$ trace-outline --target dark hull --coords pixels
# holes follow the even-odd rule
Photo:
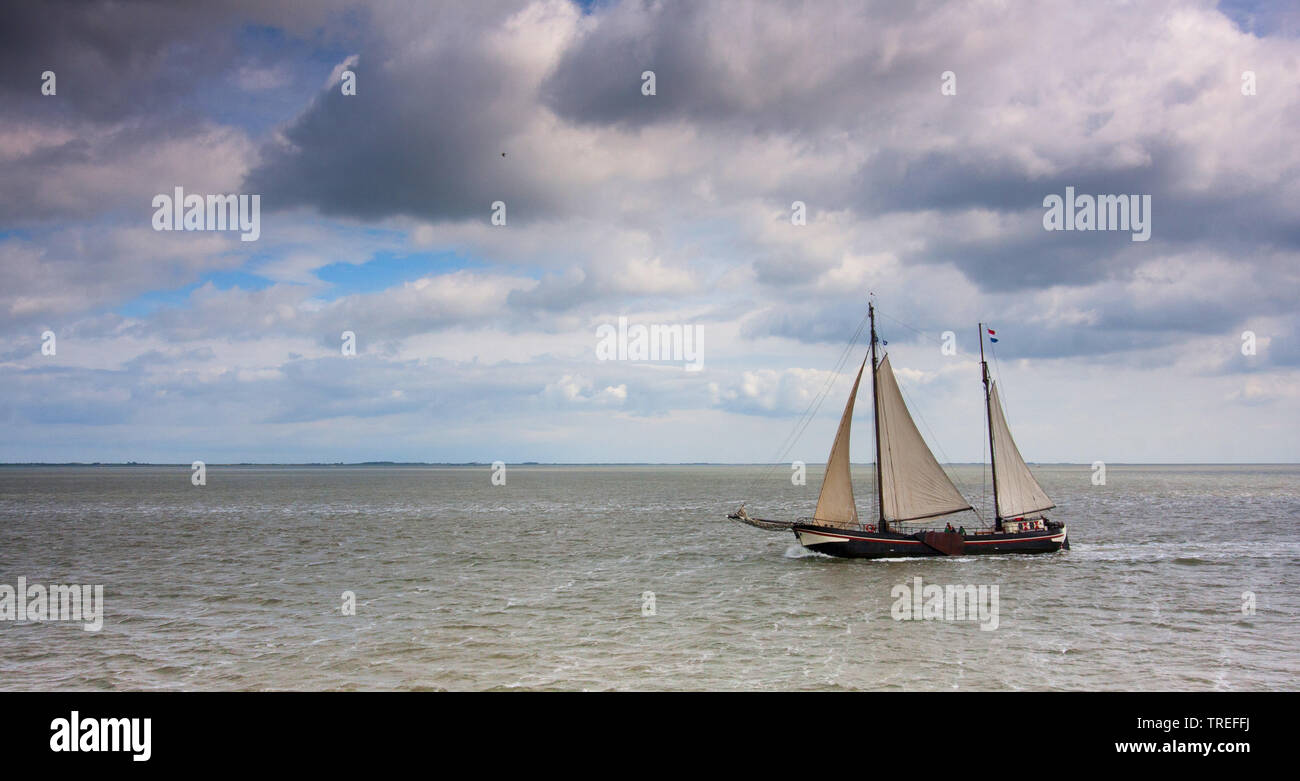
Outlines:
[[[1066,527],[1042,531],[984,534],[937,534],[921,532],[906,534],[891,532],[868,532],[802,524],[791,527],[802,545],[819,553],[846,558],[885,558],[957,555],[1028,554],[1055,552],[1069,547]]]

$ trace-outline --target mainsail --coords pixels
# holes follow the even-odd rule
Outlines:
[[[905,404],[887,355],[881,361],[876,373],[876,392],[880,446],[881,499],[885,521],[905,521],[922,519],[970,509],[969,505],[940,466],[918,430]]]
[[[995,382],[990,384],[989,401],[989,417],[993,447],[994,475],[997,499],[997,513],[1000,518],[1015,518],[1050,509],[1055,506],[1047,496],[1030,471],[1017,448],[1005,419]]]
[[[855,401],[866,361],[865,358],[856,378],[838,428],[828,461],[814,516],[816,522],[832,526],[853,527],[858,526],[858,516],[851,482],[849,452],[850,432]]]

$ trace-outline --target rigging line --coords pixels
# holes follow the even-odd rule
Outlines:
[[[852,354],[852,349],[859,339],[865,324],[865,317],[846,346],[842,351],[823,388],[796,424],[796,430],[801,425],[805,428],[816,415],[818,409],[828,395],[839,375],[847,363]],[[775,463],[780,463],[797,442],[802,433],[801,428],[797,433],[793,432],[778,447],[778,457]]]
[[[779,446],[777,456],[769,466],[770,469],[783,462],[785,458],[814,418],[821,405],[828,396],[830,391],[851,354],[852,347],[860,336],[861,328],[859,328],[841,355],[822,390],[814,399],[810,406],[796,423],[795,428]]]
[[[1006,394],[1006,390],[1000,375],[1000,364],[997,360],[996,350],[992,344],[990,344],[990,352],[993,359],[994,368],[994,372],[997,376],[997,380],[1001,413],[1006,426],[1009,430],[1012,425],[1012,419],[1008,412],[1010,405]],[[1020,460],[1024,460],[1022,455]]]
[[[791,432],[778,447],[776,456],[767,466],[745,489],[745,494],[750,493],[757,484],[766,479],[775,468],[780,464],[793,448],[816,415],[829,393],[852,352],[854,346],[859,340],[868,320],[868,315],[864,315],[851,338],[842,350],[831,373],[822,389],[813,399],[795,424]]]
[[[899,387],[902,392],[909,407],[921,421],[930,437],[930,441],[934,442],[945,462],[952,463],[942,446],[920,411],[919,406],[915,404],[911,397],[903,387],[900,382]],[[960,479],[950,474],[950,477],[964,496],[969,487]],[[887,315],[883,316],[929,339],[924,333]],[[985,523],[982,513],[972,507],[971,511],[981,522]],[[879,315],[879,308],[876,309]]]
[[[980,505],[983,510],[987,499],[988,473],[984,465],[987,463],[988,441],[986,437],[987,433],[987,405],[986,408],[985,424],[982,428],[980,437],[982,449],[981,464],[981,497]]]
[[[888,319],[899,325],[912,331],[924,339],[942,346],[942,342],[936,339],[922,331],[906,323],[881,312],[877,306],[877,314],[884,318]],[[978,364],[982,361],[981,357],[964,351],[958,348],[954,344],[953,348],[957,354],[967,358]],[[1000,385],[1001,381],[1000,374],[997,379]],[[990,349],[992,349],[992,343],[990,343]]]
[[[918,417],[934,445],[939,451],[945,462],[952,464],[951,460],[947,455],[939,441],[925,419],[918,406],[900,382],[898,385],[910,410]],[[955,483],[964,498],[968,487],[965,483],[954,475],[949,475],[949,479]],[[981,513],[972,506],[971,510],[983,524],[984,519]]]
[[[997,358],[996,343],[990,341],[989,346],[989,353],[993,367],[993,373],[996,377],[996,381],[998,388],[998,400],[1000,407],[999,413],[1000,413],[1005,424],[1009,430],[1011,426],[1011,420],[1007,413],[1008,405],[1007,398],[1005,394],[1006,389],[1000,374],[1000,363]],[[994,511],[996,517],[997,508],[993,507]],[[992,463],[989,468],[992,469]]]
[[[1009,428],[1011,425],[1011,419],[1007,413],[1009,405],[1005,391],[1006,390],[1000,375],[1000,363],[997,361],[996,348],[990,343],[990,353],[993,359],[994,367],[994,372],[997,376],[997,382],[999,389],[999,398],[1002,408],[1002,414]]]
[[[943,342],[916,328],[906,323],[881,312],[877,306],[877,314],[882,317],[888,319],[901,326],[915,333],[924,339],[928,341],[942,346]],[[964,351],[954,345],[954,349],[957,354],[968,358],[978,363],[979,359],[978,356]]]
[[[997,359],[996,349],[992,343],[990,345],[990,353],[993,360],[994,367],[993,371],[997,376],[996,380],[998,385],[999,401],[1001,408],[1001,413],[1006,426],[1010,430],[1012,423],[1011,416],[1007,413],[1010,405],[1006,395],[1006,390],[1000,375],[1000,364]],[[1024,460],[1022,455],[1021,460]]]

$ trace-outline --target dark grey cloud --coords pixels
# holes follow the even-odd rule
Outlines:
[[[343,96],[336,88],[323,92],[306,112],[283,133],[288,143],[264,149],[264,162],[249,175],[245,188],[263,194],[265,205],[276,210],[307,206],[327,215],[355,217],[368,220],[401,215],[433,220],[477,217],[488,223],[495,200],[506,202],[508,224],[547,214],[547,192],[520,174],[519,154],[509,158],[510,141],[520,129],[507,105],[489,106],[511,74],[483,61],[451,53],[424,64],[418,69],[397,73],[366,67],[370,60],[364,57],[356,70],[360,85],[356,96]]]
[[[227,0],[211,3],[174,3],[163,0],[122,0],[110,3],[57,0],[41,3],[6,3],[0,14],[0,95],[9,117],[30,115],[105,122],[175,113],[183,97],[229,87],[220,80],[221,74],[243,58],[239,34],[260,28],[286,36],[311,35],[317,43],[348,39],[350,30],[365,16],[365,10],[334,0],[306,3],[266,3],[255,0]],[[41,95],[41,73],[47,70],[56,72],[57,96]]]
[[[369,37],[358,51],[357,94],[344,96],[336,83],[320,91],[305,110],[283,130],[283,142],[266,146],[261,164],[249,174],[245,188],[263,194],[267,209],[311,208],[323,214],[373,220],[397,215],[432,220],[479,218],[488,223],[495,200],[506,203],[507,225],[552,214],[558,194],[547,183],[547,169],[576,164],[571,160],[532,158],[511,143],[523,132],[534,108],[517,69],[484,49],[483,36],[500,26],[508,9],[502,9],[494,20],[475,30],[437,36],[429,45],[396,52],[383,38]]]
[[[0,14],[0,95],[10,112],[106,121],[153,113],[170,106],[181,96],[191,93],[206,76],[228,64],[235,53],[230,38],[212,34],[213,26],[234,23],[232,11],[217,4],[190,5],[161,2],[84,3],[78,2],[8,3]],[[48,70],[56,74],[57,95],[52,98],[41,95],[41,73]]]
[[[750,133],[787,132],[853,126],[863,131],[888,124],[888,105],[938,83],[933,60],[922,51],[889,51],[889,32],[924,15],[926,10],[899,3],[867,2],[832,8],[799,2],[769,3],[760,8],[745,2],[694,3],[683,0],[624,2],[598,13],[595,25],[569,49],[543,86],[543,98],[560,116],[582,123],[633,127],[666,122],[717,123]],[[642,73],[649,70],[655,73],[656,95],[642,95]],[[958,31],[936,24],[934,45]],[[863,36],[867,27],[882,35]]]
[[[307,65],[293,58],[306,47],[298,35],[309,36],[315,45],[337,45],[350,39],[346,21],[357,16],[335,1],[290,5],[237,0],[221,3],[181,4],[144,0],[114,2],[9,3],[0,12],[0,100],[6,108],[0,120],[0,179],[7,183],[0,196],[0,226],[25,228],[65,219],[126,218],[141,208],[139,200],[183,182],[193,189],[222,177],[213,169],[240,172],[246,164],[242,132],[222,125],[211,115],[226,95],[244,93],[244,104],[226,111],[251,117],[254,99],[244,91],[239,75],[251,69],[284,69],[288,89]],[[55,74],[56,95],[42,94],[43,72]],[[170,173],[158,169],[169,160],[179,160]],[[328,70],[310,78],[317,85]]]
[[[948,154],[931,153],[910,161],[903,150],[882,154],[858,173],[855,208],[865,216],[928,210],[957,212],[972,209],[1018,213],[1024,221],[1014,236],[965,241],[959,236],[946,237],[912,256],[912,260],[951,263],[964,270],[981,289],[998,291],[1092,282],[1112,269],[1129,267],[1134,257],[1170,251],[1170,244],[1215,247],[1238,254],[1267,248],[1300,250],[1300,215],[1286,205],[1282,191],[1268,184],[1246,192],[1187,192],[1182,183],[1188,169],[1195,164],[1195,151],[1154,140],[1146,142],[1150,161],[1126,167],[1074,166],[1048,176],[1031,176],[1008,158],[979,158],[976,151]],[[1063,197],[1068,186],[1078,195],[1128,194],[1152,196],[1152,237],[1146,242],[1132,243],[1129,232],[1044,231],[1042,200],[1051,193]]]

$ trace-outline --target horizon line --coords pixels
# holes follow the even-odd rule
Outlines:
[[[204,462],[204,466],[230,466],[253,467],[263,466],[296,467],[344,467],[421,466],[454,467],[492,466],[495,462],[466,461],[456,462],[388,461],[372,461],[352,462],[336,461],[332,462]],[[580,462],[502,461],[509,466],[759,466],[766,467],[784,465],[788,462],[641,462],[630,461]],[[194,462],[88,462],[78,461],[52,462],[34,461],[30,462],[0,462],[0,467],[177,467],[192,468]],[[1241,462],[1159,461],[1143,462],[1105,461],[1108,466],[1298,466],[1300,461],[1283,462]],[[1069,466],[1092,467],[1092,462],[1078,462],[1062,461],[1050,462],[1028,461],[1029,465],[1046,466]],[[988,466],[988,462],[941,462],[945,466]],[[873,462],[850,462],[851,466],[874,466]],[[826,462],[804,462],[811,466],[824,466]]]

